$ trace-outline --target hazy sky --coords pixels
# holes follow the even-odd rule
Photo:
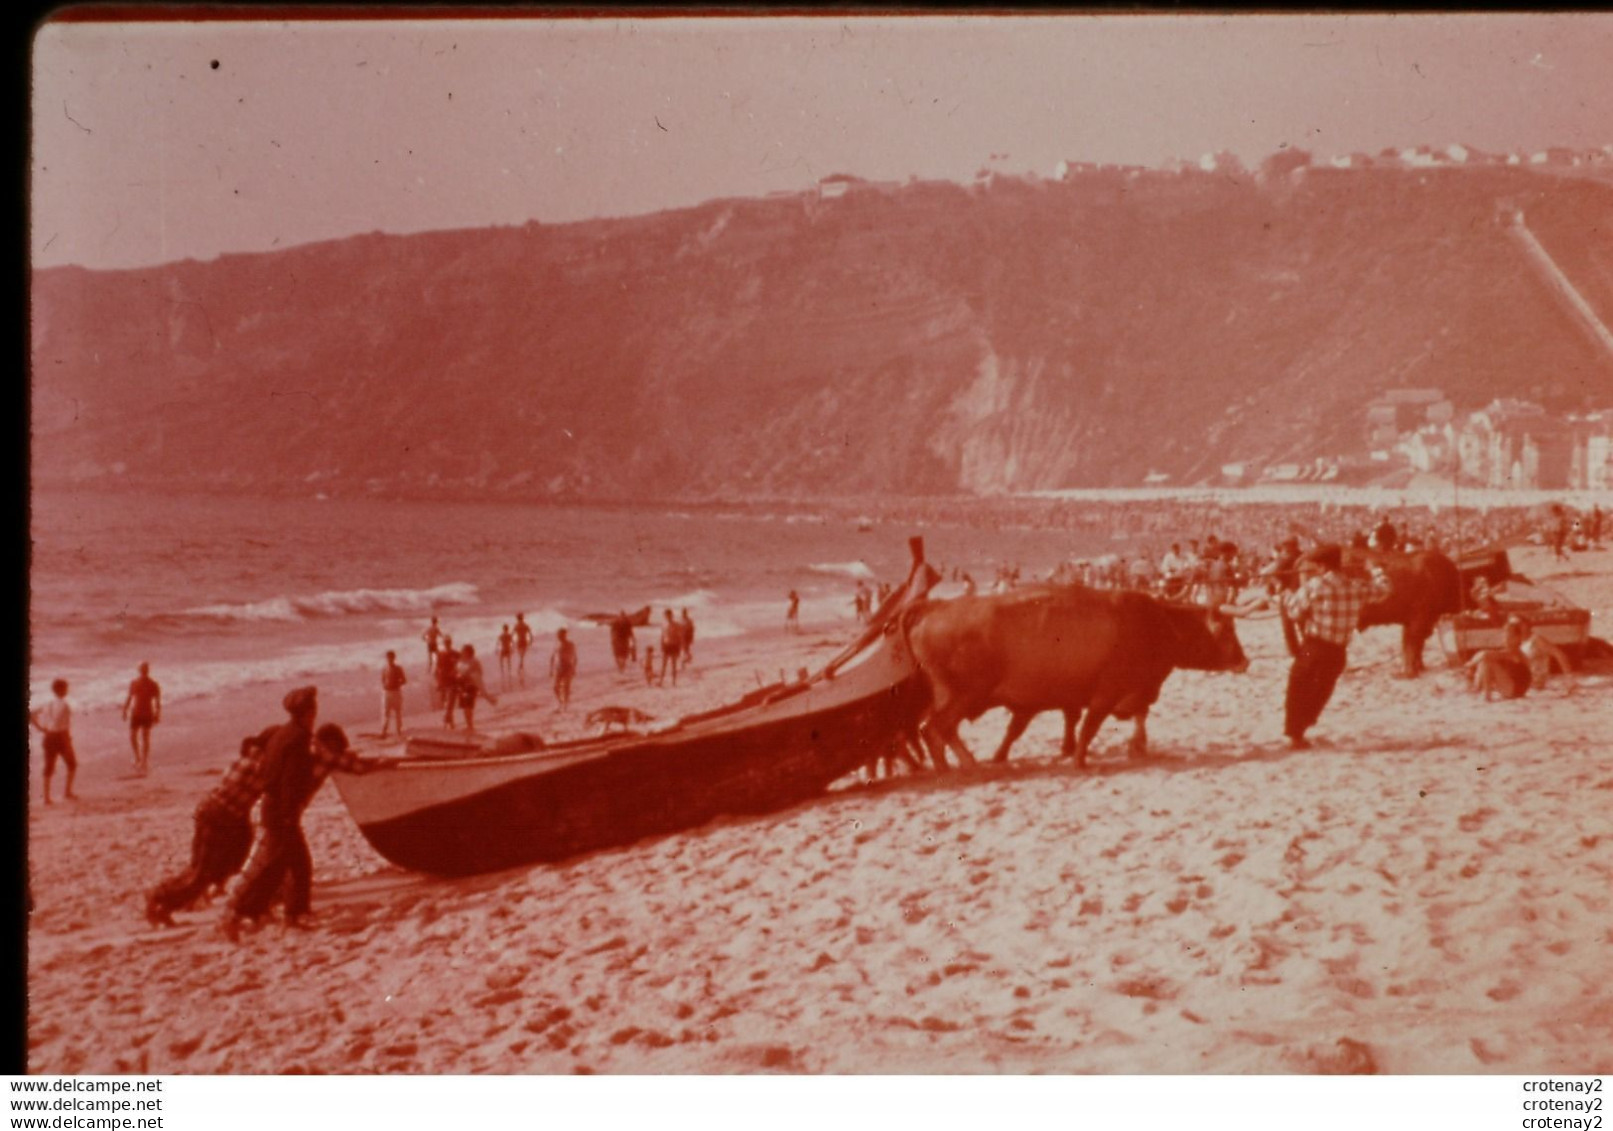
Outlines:
[[[807,186],[830,173],[967,180],[983,166],[1049,175],[1061,158],[1151,165],[1230,148],[1252,165],[1287,144],[1325,155],[1455,141],[1497,152],[1613,144],[1613,14],[1520,15],[795,18],[439,22],[54,24],[41,29],[34,46],[31,246],[35,263],[121,267],[279,247],[372,230],[399,232],[622,215]]]

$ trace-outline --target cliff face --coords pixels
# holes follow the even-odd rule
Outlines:
[[[1609,397],[1613,365],[1507,239],[1504,223],[1515,207],[1607,321],[1613,314],[1613,187],[1522,170],[1319,170],[1269,184],[1230,175],[1098,172],[1062,184],[1001,180],[985,190],[933,183],[853,188],[843,197],[726,201],[635,219],[405,236],[370,235],[272,253],[109,273],[62,267],[34,273],[32,299],[35,480],[203,485],[223,489],[643,498],[1022,490],[1136,483],[1152,470],[1192,483],[1233,459],[1293,459],[1360,450],[1365,402],[1393,386],[1440,386],[1462,411],[1503,395],[1530,396],[1562,409]]]

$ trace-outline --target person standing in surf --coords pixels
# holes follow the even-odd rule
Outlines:
[[[483,698],[496,705],[497,701],[486,689],[482,666],[472,645],[467,644],[461,649],[457,663],[458,700],[467,731],[474,732],[474,710],[478,697]]]
[[[438,622],[438,617],[434,615],[430,619],[430,624],[423,634],[421,638],[425,643],[427,651],[428,673],[434,671],[439,649],[439,642],[443,635]]]
[[[404,733],[403,714],[403,687],[408,681],[403,668],[396,661],[396,652],[388,650],[386,654],[386,661],[381,674],[381,685],[383,692],[383,724],[380,734],[382,738],[387,737],[389,725],[395,722],[397,735],[401,737]]]
[[[515,619],[514,637],[517,654],[517,675],[520,686],[524,687],[524,668],[526,656],[534,637],[532,630],[524,619],[524,613],[517,613]]]
[[[672,676],[672,683],[676,687],[678,670],[682,656],[682,626],[674,619],[672,609],[664,609],[664,623],[661,634],[661,644],[662,656],[659,683],[664,686],[669,669]]]
[[[553,679],[553,688],[560,710],[568,709],[571,695],[571,688],[578,664],[578,656],[575,644],[569,639],[567,630],[563,628],[557,630],[557,643],[550,659],[550,673]]]
[[[497,641],[497,655],[501,680],[501,690],[508,691],[512,677],[513,651],[513,635],[508,625],[501,626],[501,631]]]
[[[682,608],[680,621],[681,637],[682,661],[685,667],[693,664],[692,648],[695,636],[695,625],[687,608]]]
[[[149,676],[149,663],[141,662],[138,668],[139,675],[131,684],[122,708],[122,716],[130,725],[130,741],[135,772],[143,776],[149,771],[151,728],[161,720],[161,687]]]
[[[787,632],[800,633],[799,614],[800,598],[798,593],[792,589],[788,595],[788,605],[785,620],[785,627]]]
[[[611,620],[609,625],[612,653],[619,673],[625,673],[627,665],[634,657],[636,650],[633,619],[621,609],[616,617]]]
[[[436,667],[436,690],[439,703],[444,707],[443,725],[451,730],[454,726],[454,712],[459,696],[459,678],[458,667],[459,653],[454,649],[451,638],[444,637],[442,649],[438,653]]]

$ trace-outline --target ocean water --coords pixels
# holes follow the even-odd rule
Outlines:
[[[656,624],[663,608],[689,609],[704,640],[781,626],[789,590],[800,592],[805,623],[853,623],[852,593],[858,580],[899,582],[907,574],[909,534],[924,534],[931,563],[969,569],[984,587],[997,565],[1020,564],[1028,573],[1049,571],[1059,560],[1088,551],[1063,531],[859,528],[845,518],[829,518],[806,505],[776,513],[659,511],[512,504],[222,498],[207,496],[102,494],[76,491],[34,494],[30,616],[30,692],[34,704],[43,702],[53,677],[69,678],[78,711],[115,716],[139,662],[151,661],[171,718],[190,700],[260,688],[267,707],[293,684],[378,670],[384,651],[392,648],[418,683],[425,662],[420,635],[433,612],[455,640],[491,658],[500,627],[522,612],[537,634],[536,655],[546,658],[555,628],[573,625],[585,668],[609,649],[605,631],[577,621],[583,614],[653,606]]]

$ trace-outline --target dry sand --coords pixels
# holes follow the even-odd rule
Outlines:
[[[79,804],[31,808],[30,1070],[37,1072],[1106,1072],[1613,1073],[1613,676],[1593,672],[1515,702],[1483,704],[1442,667],[1415,683],[1393,679],[1399,634],[1382,628],[1356,640],[1351,668],[1303,754],[1279,745],[1286,657],[1274,622],[1245,626],[1248,675],[1174,674],[1149,723],[1155,758],[1126,761],[1127,724],[1107,723],[1088,773],[1055,761],[1059,720],[1047,715],[1021,740],[1011,765],[851,788],[770,818],[729,822],[564,863],[451,882],[408,875],[377,858],[327,787],[306,819],[316,863],[318,928],[306,934],[269,927],[234,946],[216,935],[217,906],[181,918],[196,926],[151,933],[141,921],[141,890],[185,858],[193,808],[231,752],[208,751],[137,781],[83,779]],[[703,644],[694,677],[675,693],[586,674],[565,721],[535,689],[484,713],[487,726],[564,733],[594,704],[626,702],[666,716],[734,697],[762,673],[827,660],[844,633]],[[1613,624],[1613,551],[1582,554],[1562,568],[1525,549],[1514,565],[1593,610],[1600,636]],[[965,732],[983,755],[1005,721],[995,713]]]

